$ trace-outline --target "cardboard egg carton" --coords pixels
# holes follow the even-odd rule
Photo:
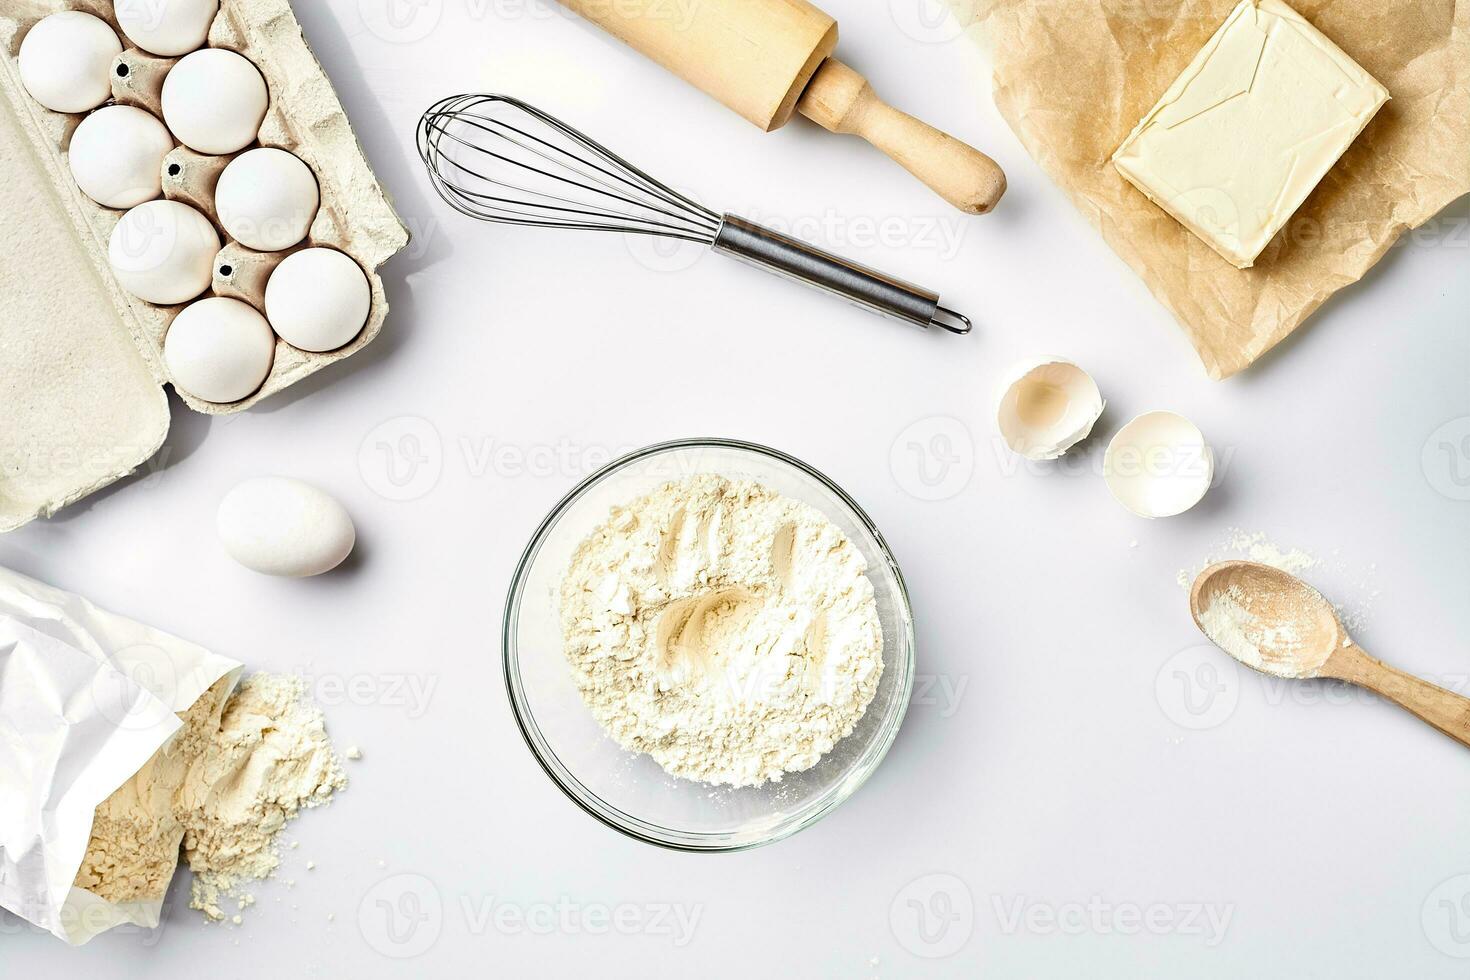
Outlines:
[[[81,10],[107,20],[125,46],[112,75],[114,101],[140,106],[158,116],[162,79],[177,58],[161,58],[133,48],[117,26],[111,0],[7,0],[0,8],[0,208],[0,379],[5,419],[0,428],[0,531],[12,529],[65,506],[132,472],[158,452],[169,427],[169,407],[161,385],[171,381],[161,349],[171,320],[183,306],[155,306],[129,295],[115,283],[107,258],[109,236],[123,212],[101,207],[83,195],[72,180],[66,154],[71,135],[86,114],[55,114],[34,101],[21,85],[16,60],[24,34],[43,17],[63,9]],[[344,348],[311,354],[277,339],[273,368],[261,388],[241,402],[207,403],[174,386],[190,409],[213,415],[239,412],[364,347],[377,336],[389,311],[378,267],[407,244],[408,234],[369,166],[331,85],[304,39],[288,0],[223,0],[206,44],[238,51],[259,68],[268,84],[269,106],[256,145],[282,148],[300,157],[316,175],[322,200],[305,242],[278,253],[256,253],[220,234],[225,247],[216,261],[211,294],[241,299],[261,310],[266,279],[283,257],[301,248],[327,245],[353,257],[369,278],[372,305],[363,331]],[[209,157],[178,146],[164,162],[164,196],[196,206],[219,226],[213,208],[214,183],[231,157]]]

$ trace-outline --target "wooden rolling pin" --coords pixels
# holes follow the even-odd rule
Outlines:
[[[698,0],[690,6],[663,0],[561,0],[569,7],[767,131],[781,127],[798,111],[830,131],[857,135],[872,143],[961,211],[979,215],[992,209],[1005,190],[1006,178],[999,166],[985,154],[881,101],[863,76],[831,56],[838,38],[836,21],[806,0]]]

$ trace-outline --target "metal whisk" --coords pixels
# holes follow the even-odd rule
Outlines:
[[[437,192],[451,207],[473,218],[505,224],[639,234],[700,243],[720,252],[827,291],[873,311],[923,326],[937,326],[958,334],[969,333],[972,324],[967,317],[939,305],[939,295],[854,263],[732,214],[718,214],[665,185],[590,138],[535,107],[504,95],[475,94],[448,97],[427,110],[417,127],[418,150]]]

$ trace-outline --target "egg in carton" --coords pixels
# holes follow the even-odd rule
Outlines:
[[[135,107],[162,119],[161,96],[167,73],[187,55],[154,55],[129,43],[110,0],[12,0],[0,14],[0,161],[8,178],[6,214],[26,213],[27,221],[7,221],[0,233],[0,384],[10,396],[14,424],[0,434],[0,530],[10,529],[90,494],[144,464],[160,447],[168,426],[168,407],[159,384],[170,381],[191,409],[213,415],[236,413],[370,344],[389,311],[378,267],[407,244],[408,234],[367,162],[326,75],[307,45],[287,0],[221,0],[207,33],[204,47],[237,53],[256,67],[266,82],[267,104],[255,139],[236,152],[210,155],[179,144],[163,158],[160,199],[194,207],[211,221],[223,246],[212,259],[208,288],[187,302],[150,304],[121,287],[108,262],[108,244],[125,210],[100,206],[77,187],[67,158],[72,139],[88,112],[53,112],[31,98],[21,80],[17,57],[28,31],[49,15],[66,9],[94,15],[116,32],[122,49],[109,67],[111,103]],[[362,327],[348,342],[329,350],[306,350],[272,335],[269,373],[251,393],[228,402],[203,399],[173,378],[163,351],[172,323],[183,309],[202,300],[238,300],[263,315],[270,278],[285,259],[307,250],[332,250],[352,260],[368,282],[368,304]],[[226,234],[215,205],[220,176],[240,155],[264,147],[298,157],[315,178],[319,201],[302,240],[275,252],[249,248]]]

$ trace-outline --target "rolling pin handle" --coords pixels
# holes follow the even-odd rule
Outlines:
[[[798,111],[830,131],[860,136],[889,156],[959,210],[971,214],[983,214],[993,209],[1007,187],[1004,171],[987,155],[880,100],[864,77],[840,61],[829,57],[818,69],[797,104]]]

